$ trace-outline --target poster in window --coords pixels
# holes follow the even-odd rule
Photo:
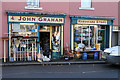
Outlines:
[[[15,32],[20,32],[21,31],[20,26],[20,24],[12,24],[12,31]]]

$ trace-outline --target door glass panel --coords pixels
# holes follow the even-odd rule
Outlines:
[[[103,43],[103,34],[104,36],[103,32],[104,31],[98,31],[98,43]]]
[[[104,45],[105,41],[104,43],[105,39],[104,41],[105,33],[104,35],[105,31],[103,30],[99,30],[98,33],[98,42],[101,46],[101,50],[104,50],[105,45],[104,47],[105,43]]]
[[[60,50],[60,37],[61,39],[60,34],[60,27],[58,26],[52,26],[52,50],[56,52],[59,52]]]

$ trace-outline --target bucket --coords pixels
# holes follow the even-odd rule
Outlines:
[[[84,60],[88,59],[87,58],[87,53],[83,53],[82,58]]]
[[[94,59],[98,59],[98,52],[95,52],[94,55]]]
[[[10,57],[10,61],[13,62],[14,60],[14,58],[12,57]]]

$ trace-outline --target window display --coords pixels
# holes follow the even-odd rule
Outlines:
[[[97,40],[96,37],[95,32],[96,34],[96,29],[95,28],[97,27],[90,25],[91,26],[85,25],[76,25],[74,28],[74,30],[75,34],[74,32],[75,39],[75,43],[74,41],[75,47],[75,49],[80,48],[85,48],[83,47],[90,48],[95,48],[95,41]]]
[[[37,25],[33,24],[29,24],[25,23],[24,24],[20,23],[19,24],[15,23],[17,24],[12,24],[12,32],[13,34],[11,38],[12,38],[12,42],[11,45],[12,43],[11,49],[12,47],[14,57],[17,57],[18,60],[18,56],[19,58],[21,54],[23,56],[21,57],[25,59],[23,60],[29,59],[29,53],[33,53],[34,52],[32,51],[37,52],[37,48],[36,41],[38,36],[38,34]],[[33,41],[35,42],[34,44],[30,42]]]
[[[58,26],[53,26],[52,29],[52,50],[55,51],[59,52],[60,50],[60,27]]]
[[[90,37],[89,34],[90,34],[89,30],[89,26],[83,26],[82,28],[83,30],[82,37],[83,35],[82,40],[83,44],[87,47],[89,47],[89,41]]]
[[[23,61],[24,59],[24,61],[29,60],[30,55],[32,58],[33,54],[33,53],[37,52],[37,47],[36,42],[34,43],[31,42],[36,41],[35,38],[31,39],[26,39],[28,38],[24,39],[26,38],[12,38],[12,46],[11,47],[13,52],[14,58],[18,60],[20,58],[21,60],[21,57]]]
[[[21,36],[26,37],[24,36],[30,37],[37,36],[37,31],[38,33],[37,26],[38,25],[32,24],[24,24],[20,23],[22,24],[12,24],[12,32],[15,34],[12,36]]]
[[[97,27],[91,26],[90,27],[90,46],[91,48],[95,48],[95,38],[96,38],[95,34],[96,30],[94,29]]]

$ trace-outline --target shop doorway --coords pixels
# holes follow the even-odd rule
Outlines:
[[[104,50],[105,46],[105,30],[98,30],[98,43],[100,44],[101,50]]]
[[[40,42],[41,44],[40,43],[43,53],[43,55],[49,57],[50,47],[50,32],[40,32]]]
[[[100,44],[101,50],[104,50],[106,47],[106,32],[107,26],[105,25],[99,25],[98,30],[98,44]]]
[[[40,35],[39,36],[40,44],[41,42],[40,46],[42,49],[44,56],[47,56],[49,58],[55,59],[59,58],[61,54],[60,49],[61,51],[61,33],[60,35],[61,31],[61,27],[58,25],[54,26],[44,25],[40,25],[39,32]]]

